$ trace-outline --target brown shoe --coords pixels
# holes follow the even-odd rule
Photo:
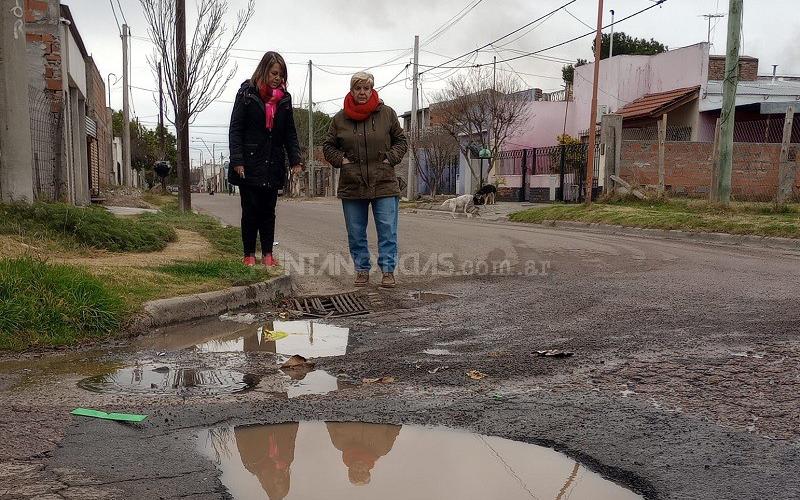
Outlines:
[[[365,286],[369,284],[369,273],[367,272],[357,272],[354,284],[357,287],[361,287]]]
[[[396,280],[393,272],[384,272],[383,275],[380,286],[382,288],[394,288],[396,285]]]

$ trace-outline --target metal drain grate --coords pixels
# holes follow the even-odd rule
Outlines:
[[[334,295],[294,298],[290,298],[289,301],[294,307],[297,312],[307,316],[323,318],[354,316],[369,313],[369,303],[367,299],[361,295],[352,293]]]

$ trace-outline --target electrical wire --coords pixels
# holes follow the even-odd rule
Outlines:
[[[113,0],[109,0],[109,1],[115,20],[120,36],[122,36],[122,30],[117,16],[115,6],[114,8]]]
[[[576,2],[578,0],[571,0],[563,5],[544,15],[511,32],[472,51],[467,52],[463,55],[459,56],[437,66],[433,69],[443,66],[453,61],[464,57],[473,52],[477,52],[486,48],[521,31],[561,10]]]
[[[583,35],[578,36],[557,44],[536,51],[525,53],[515,57],[506,59],[498,62],[508,62],[520,59],[525,57],[529,57],[554,48],[560,47],[589,36],[595,35],[596,31],[594,30]],[[668,0],[657,0],[657,2],[626,17],[602,27],[604,29],[624,21],[641,14],[651,9],[663,4]],[[478,65],[480,66],[486,66],[485,65]]]
[[[586,27],[590,29],[595,29],[594,27],[585,22],[581,19],[579,18],[567,9],[563,10],[573,18]]]
[[[405,79],[401,80],[396,79],[405,72],[409,65],[408,64],[399,72],[387,83],[380,87],[376,88],[376,90],[380,91],[389,86],[405,81]],[[339,97],[315,102],[316,105],[328,103],[337,101],[342,99],[346,96]]]
[[[470,0],[470,3],[449,20],[447,21],[430,35],[426,39],[421,46],[424,47],[429,45],[440,37],[465,17],[473,10],[485,0]]]
[[[120,13],[126,25],[128,24],[127,20],[122,7],[119,0],[117,0],[117,4],[119,7]]]

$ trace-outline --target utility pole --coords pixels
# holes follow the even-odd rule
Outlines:
[[[609,58],[613,57],[614,35],[614,18],[615,12],[612,8],[610,11],[611,17],[610,35],[610,39]]]
[[[164,160],[166,153],[165,146],[164,123],[164,113],[163,84],[162,64],[159,61],[158,66],[159,90],[159,151],[160,159]]]
[[[308,67],[308,82],[309,92],[308,115],[308,135],[309,133],[307,159],[308,163],[307,170],[307,177],[308,183],[306,195],[308,198],[313,197],[313,192],[312,190],[315,185],[314,172],[313,168],[314,148],[313,110],[313,64],[312,60],[309,60]]]
[[[419,36],[417,35],[414,40],[413,78],[412,89],[412,99],[411,122],[410,136],[411,136],[409,152],[408,177],[406,191],[406,196],[408,200],[412,200],[415,192],[415,181],[416,175],[415,162],[414,158],[415,154],[414,147],[417,141],[417,131],[418,125],[417,121],[418,107],[419,57]]]
[[[496,68],[497,58],[495,55],[493,58],[493,91],[496,91]]]
[[[4,26],[0,33],[0,198],[3,202],[18,201],[33,201],[33,185],[30,124],[28,93],[26,50],[27,46],[24,19],[24,12],[20,1],[2,0],[0,4],[0,26]]]
[[[176,117],[176,125],[178,152],[177,162],[179,190],[179,206],[181,211],[187,212],[191,210],[190,170],[189,165],[188,95],[187,83],[186,36],[186,15],[185,0],[176,0],[175,28],[176,32],[176,98],[177,102]]]
[[[720,163],[718,185],[718,202],[728,205],[730,201],[731,189],[732,159],[736,105],[736,92],[738,84],[740,41],[743,5],[743,0],[730,0],[729,5],[725,76],[723,84],[723,98],[721,118],[720,147],[719,159]]]
[[[708,42],[710,46],[711,44],[711,25],[712,19],[720,18],[725,17],[725,14],[717,13],[718,14],[709,13],[711,14],[707,14],[700,16],[706,18],[708,21]]]
[[[595,43],[595,57],[591,114],[589,124],[589,138],[586,180],[586,202],[591,205],[592,199],[592,193],[594,174],[595,146],[596,146],[596,126],[598,102],[598,96],[599,76],[601,59],[603,4],[603,0],[598,0],[598,8],[597,23]]]
[[[131,159],[130,123],[129,90],[129,76],[128,45],[129,29],[127,24],[123,24],[122,29],[123,69],[123,128],[122,132],[123,148],[123,185],[130,186],[132,182]]]

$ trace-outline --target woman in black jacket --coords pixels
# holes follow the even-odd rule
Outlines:
[[[236,96],[229,129],[230,168],[228,174],[229,182],[240,187],[242,212],[241,227],[244,252],[243,264],[247,266],[255,265],[256,241],[260,233],[263,265],[271,267],[279,265],[272,254],[275,225],[275,210],[279,190],[285,186],[287,156],[293,173],[299,173],[302,168],[299,145],[294,121],[291,97],[286,88],[288,77],[286,64],[281,55],[275,52],[266,52],[251,79],[244,82]]]

